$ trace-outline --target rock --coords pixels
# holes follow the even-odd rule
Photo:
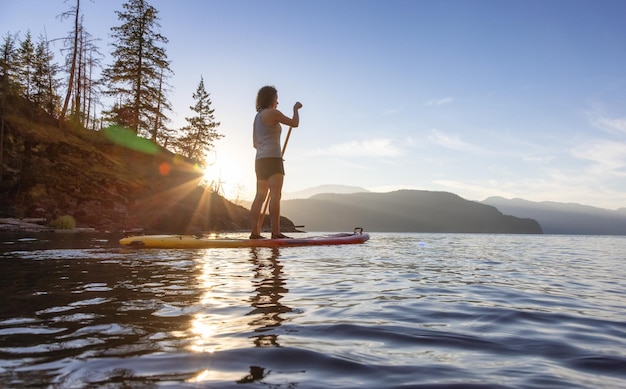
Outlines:
[[[0,232],[50,232],[54,230],[52,228],[31,222],[26,221],[30,219],[23,219],[23,220],[12,218],[0,218]],[[36,221],[41,221],[41,219],[36,219]]]

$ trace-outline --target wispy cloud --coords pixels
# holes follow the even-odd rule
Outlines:
[[[605,110],[600,106],[596,105],[587,112],[587,116],[589,121],[591,125],[603,131],[608,133],[621,135],[622,134],[626,134],[626,118],[622,117],[612,117],[606,114]]]
[[[584,144],[571,150],[572,156],[591,161],[596,165],[594,170],[598,173],[603,171],[608,174],[613,174],[621,176],[626,176],[624,169],[626,166],[626,144],[622,142],[607,140],[596,140]]]
[[[527,155],[523,155],[522,154],[521,159],[526,162],[533,163],[546,164],[551,162],[557,158],[555,155],[543,155],[533,154],[529,154]]]
[[[454,97],[444,97],[446,98],[432,99],[431,99],[425,102],[425,106],[437,106],[441,105],[448,104],[454,101]]]
[[[436,129],[432,129],[430,134],[427,137],[432,143],[443,147],[459,151],[474,152],[483,152],[482,148],[462,140],[456,135],[448,135],[443,132]]]
[[[331,145],[328,149],[319,149],[312,151],[311,155],[320,156],[347,157],[394,157],[402,155],[402,151],[393,145],[391,139],[374,139],[370,140],[354,141]]]
[[[600,117],[593,119],[596,126],[601,128],[609,132],[614,133],[621,133],[626,134],[626,118],[615,118]]]

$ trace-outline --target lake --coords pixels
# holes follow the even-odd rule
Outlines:
[[[211,249],[183,250],[127,249],[119,246],[115,235],[75,234],[0,234],[0,386],[10,388],[142,388],[147,387],[186,388],[358,388],[626,388],[626,236],[585,236],[371,233],[371,240],[361,245],[268,249]]]

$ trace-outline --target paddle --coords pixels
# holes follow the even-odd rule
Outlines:
[[[259,218],[258,231],[262,231],[263,221],[269,205],[269,190],[264,201],[264,205],[263,210]],[[290,126],[282,148],[281,155],[284,157],[286,149],[290,136],[292,129]]]

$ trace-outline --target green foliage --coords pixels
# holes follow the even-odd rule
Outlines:
[[[118,103],[108,114],[107,120],[126,126],[141,135],[147,135],[155,142],[167,119],[163,112],[172,109],[165,95],[167,78],[171,73],[165,50],[161,45],[167,43],[167,39],[155,30],[160,27],[158,20],[158,11],[144,0],[130,0],[123,5],[124,11],[115,11],[123,25],[112,28],[113,63],[103,71],[103,78],[109,89],[104,93],[114,96]]]
[[[59,217],[50,223],[51,227],[62,230],[70,230],[75,228],[76,226],[76,222],[74,217],[69,215],[65,215]]]
[[[213,142],[223,137],[223,135],[218,133],[216,129],[221,124],[215,121],[214,112],[211,106],[210,94],[206,93],[203,79],[202,76],[196,92],[192,95],[197,104],[189,108],[195,113],[195,116],[185,118],[189,124],[179,130],[183,135],[172,142],[175,149],[179,154],[203,164],[206,153],[212,149],[214,145]]]
[[[195,104],[190,107],[192,115],[186,118],[187,125],[176,130],[166,127],[169,120],[165,113],[172,110],[165,94],[169,91],[168,79],[172,73],[164,47],[169,41],[159,33],[158,11],[145,0],[125,0],[122,11],[115,11],[121,24],[112,28],[112,64],[102,72],[102,80],[95,82],[91,77],[93,66],[99,66],[99,53],[90,35],[84,30],[78,0],[72,0],[76,4],[62,15],[62,19],[70,18],[74,21],[71,35],[63,39],[67,55],[64,69],[55,63],[47,38],[40,36],[38,41],[34,43],[29,30],[21,40],[18,34],[6,34],[0,47],[0,111],[3,115],[28,109],[30,116],[49,116],[49,123],[67,131],[113,125],[126,128],[141,138],[127,136],[119,131],[102,132],[114,141],[135,149],[151,143],[155,146],[160,145],[204,166],[206,153],[213,149],[215,141],[224,136],[216,131],[220,124],[215,119],[210,97],[206,91],[202,77],[194,94]],[[100,93],[110,96],[113,103],[103,113],[103,118],[96,118],[97,103],[101,98]],[[68,78],[64,86],[57,78],[58,74]],[[68,88],[63,99],[58,91]]]
[[[32,77],[32,89],[33,87],[32,101],[42,108],[51,115],[55,115],[58,110],[60,98],[57,96],[56,92],[59,83],[56,77],[58,66],[53,63],[54,56],[50,50],[49,45],[43,36],[40,36],[35,49],[35,62]]]
[[[1,53],[0,64],[0,84],[1,108],[4,113],[8,107],[7,97],[24,96],[27,100],[44,109],[49,115],[57,114],[59,98],[57,92],[59,81],[55,78],[59,68],[53,61],[54,57],[45,38],[41,36],[35,46],[29,30],[23,40],[19,40],[18,35],[7,34],[0,49]],[[14,105],[16,100],[12,99]]]
[[[18,77],[18,54],[16,48],[18,41],[17,35],[7,33],[3,40],[0,55],[0,88],[1,86],[0,94],[3,98],[7,95],[15,95],[14,89],[18,86],[16,84]]]
[[[30,100],[32,91],[32,74],[34,73],[35,61],[35,50],[31,34],[29,29],[26,34],[25,38],[21,42],[18,50],[19,66],[19,77],[18,79],[21,83],[26,98]]]

